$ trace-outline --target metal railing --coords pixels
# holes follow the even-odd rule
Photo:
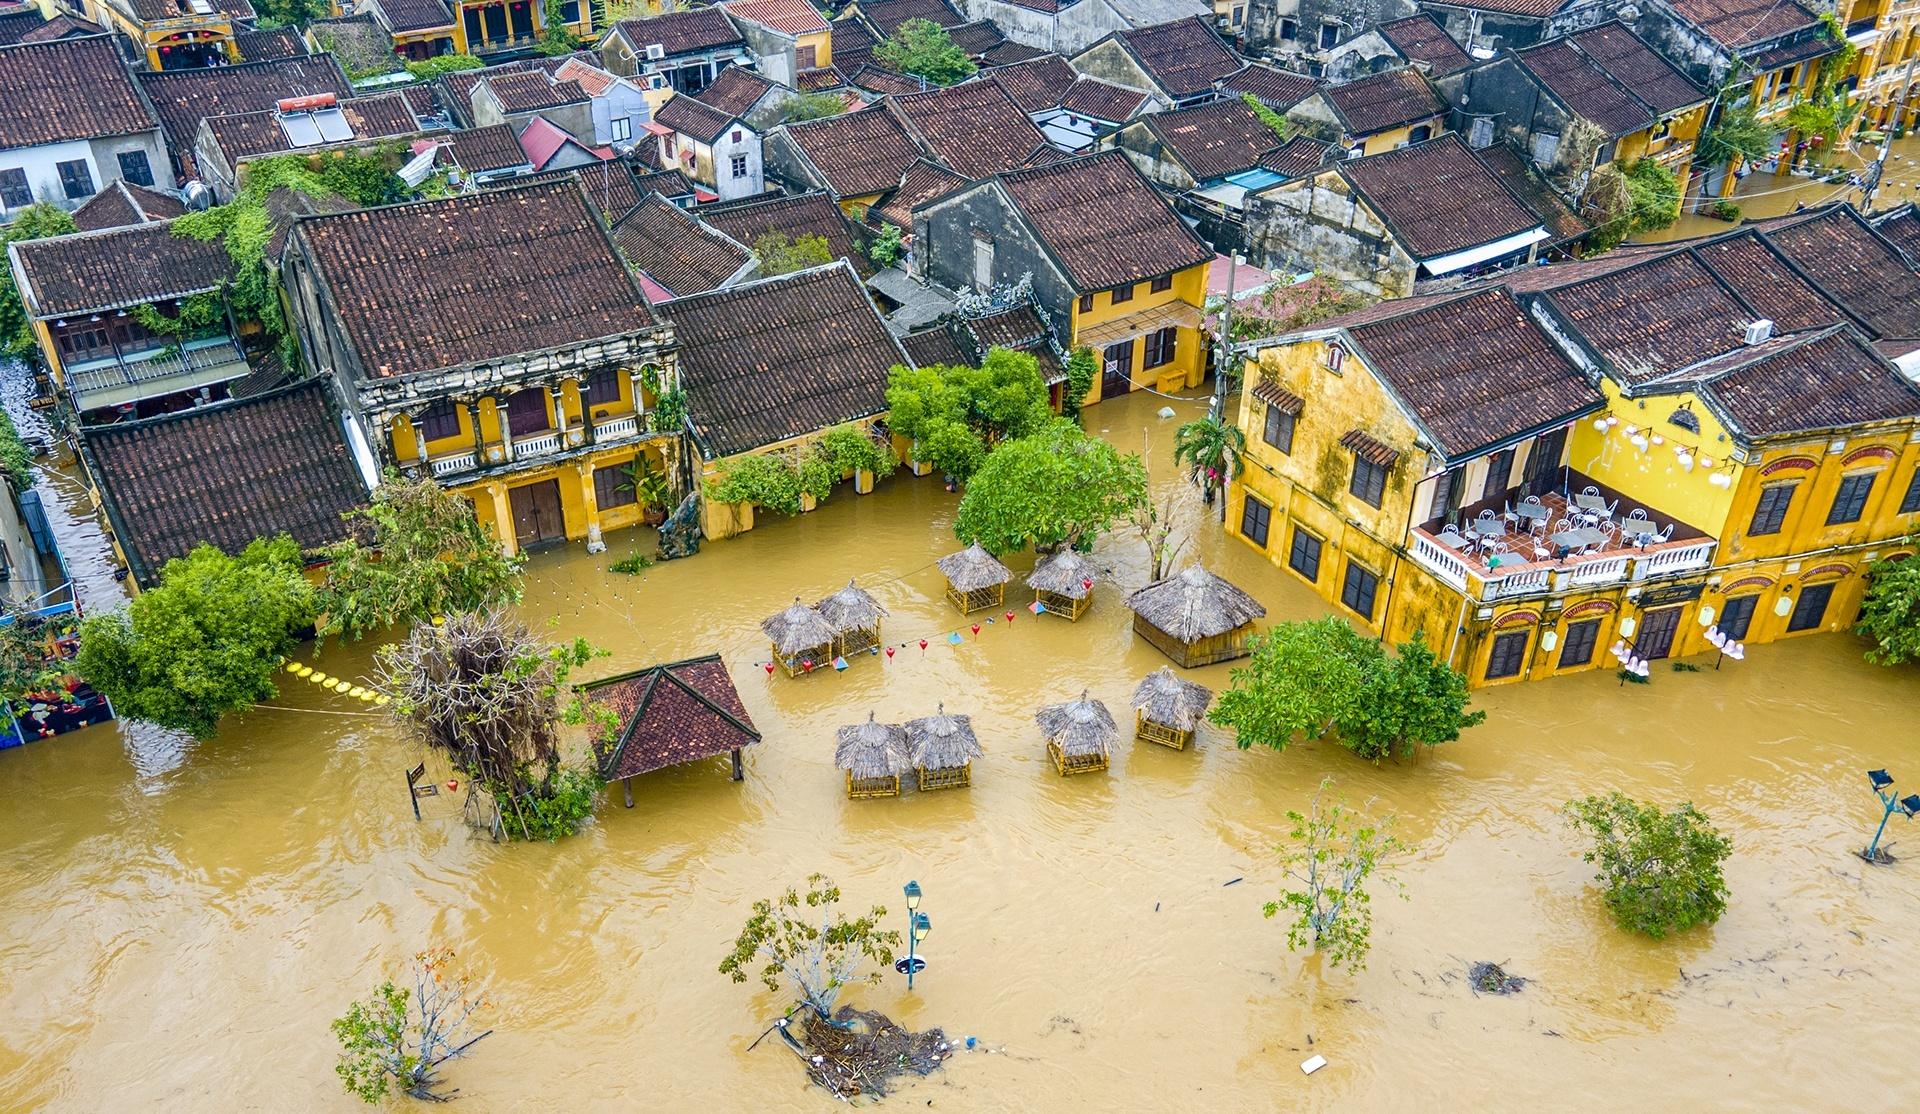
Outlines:
[[[1704,569],[1711,565],[1717,543],[1713,538],[1699,539],[1639,549],[1627,549],[1551,560],[1516,563],[1489,570],[1416,528],[1411,535],[1408,554],[1414,561],[1444,583],[1480,602],[1540,594],[1563,587],[1581,587],[1641,581]]]
[[[105,391],[128,386],[144,386],[172,378],[191,378],[197,373],[218,370],[229,370],[237,363],[245,374],[245,358],[237,344],[228,337],[189,341],[176,351],[158,349],[130,356],[116,355],[104,359],[66,365],[65,371],[70,386],[77,393]]]

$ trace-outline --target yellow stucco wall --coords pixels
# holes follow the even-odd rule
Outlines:
[[[1602,379],[1601,389],[1610,402],[1606,412],[1575,423],[1569,439],[1568,464],[1574,469],[1711,535],[1718,537],[1734,497],[1734,488],[1717,486],[1708,479],[1714,473],[1737,475],[1738,468],[1729,455],[1734,446],[1730,433],[1692,392],[1624,400],[1611,380]],[[1700,424],[1700,433],[1691,433],[1668,419],[1684,407]],[[1690,470],[1681,464],[1677,448],[1687,448],[1695,463]],[[1630,443],[1630,428],[1649,441],[1644,451]],[[1604,434],[1598,431],[1594,423],[1614,419]]]
[[[815,51],[815,68],[823,68],[832,65],[831,30],[796,36],[796,55],[810,45]]]
[[[1783,441],[1762,446],[1757,459],[1741,469],[1722,531],[1718,566],[1766,558],[1807,555],[1835,547],[1897,541],[1920,528],[1920,515],[1898,513],[1899,506],[1920,459],[1920,447],[1908,439],[1915,424],[1863,430],[1833,439]],[[1859,522],[1827,526],[1826,521],[1839,485],[1847,475],[1868,473],[1876,477]],[[1764,489],[1784,482],[1796,485],[1780,532],[1757,536],[1747,533]]]
[[[1204,311],[1208,265],[1202,264],[1174,273],[1168,290],[1153,292],[1151,281],[1132,284],[1133,298],[1115,305],[1112,290],[1094,291],[1092,309],[1083,311],[1081,298],[1076,297],[1070,308],[1069,350],[1081,347],[1084,330],[1145,310],[1178,302]],[[1135,388],[1146,386],[1169,392],[1199,385],[1206,373],[1206,340],[1200,329],[1178,328],[1173,361],[1151,370],[1144,367],[1145,337],[1136,337],[1132,342],[1131,380]],[[1098,372],[1083,404],[1091,404],[1101,399],[1102,375]]]

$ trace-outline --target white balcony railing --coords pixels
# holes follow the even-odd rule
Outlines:
[[[513,455],[515,460],[521,460],[549,455],[559,452],[564,444],[564,436],[559,430],[547,430],[521,437],[516,437],[513,442]]]
[[[639,420],[637,415],[629,415],[608,419],[595,423],[593,429],[595,441],[605,441],[634,436],[639,432]]]
[[[431,459],[429,463],[434,477],[442,477],[472,470],[477,467],[477,456],[473,451],[440,456]]]
[[[1564,558],[1558,561],[1535,561],[1489,569],[1446,546],[1417,528],[1410,537],[1409,555],[1436,578],[1476,600],[1486,602],[1545,593],[1570,587],[1584,587],[1661,578],[1710,567],[1716,547],[1715,539],[1699,539],[1643,549],[1627,549]]]
[[[1458,590],[1466,591],[1471,571],[1466,561],[1457,554],[1423,532],[1416,529],[1412,536],[1411,555],[1420,563],[1427,567],[1436,577]]]
[[[1710,567],[1717,543],[1712,539],[1703,539],[1684,545],[1651,551],[1640,558],[1634,573],[1635,579],[1643,579],[1692,571]]]

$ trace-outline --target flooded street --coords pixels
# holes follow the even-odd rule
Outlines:
[[[1831,202],[1863,203],[1865,189],[1849,180],[1855,175],[1864,181],[1878,153],[1877,144],[1857,143],[1837,154],[1831,164],[1848,172],[1849,178],[1830,183],[1814,178],[1757,170],[1741,179],[1731,200],[1741,208],[1742,220],[1749,221],[1785,215],[1801,206],[1812,208]],[[1894,141],[1886,164],[1884,180],[1873,199],[1873,212],[1881,213],[1920,199],[1920,138],[1911,137]],[[1735,225],[1704,214],[1707,202],[1700,202],[1696,195],[1687,201],[1702,212],[1684,211],[1675,224],[1656,232],[1632,236],[1636,242],[1660,242],[1714,235],[1731,230]]]
[[[602,557],[572,547],[533,559],[523,614],[531,624],[609,648],[587,677],[720,650],[765,741],[747,750],[745,782],[729,782],[724,759],[638,778],[630,811],[612,789],[586,833],[557,845],[494,845],[470,833],[443,796],[415,823],[402,783],[419,750],[361,703],[289,678],[279,704],[230,719],[218,738],[193,747],[117,724],[0,754],[0,1110],[357,1110],[337,1083],[329,1021],[415,950],[448,944],[487,981],[496,1033],[447,1073],[468,1110],[824,1111],[832,1105],[777,1043],[746,1049],[787,1000],[715,973],[751,903],[822,870],[858,908],[879,901],[902,928],[901,884],[918,878],[933,925],[924,977],[850,990],[849,1000],[983,1045],[885,1104],[951,1110],[1517,1110],[1609,1105],[1621,1109],[1886,1110],[1920,1097],[1906,1058],[1920,1004],[1920,829],[1897,818],[1888,832],[1913,859],[1876,870],[1852,856],[1879,817],[1862,771],[1885,765],[1908,791],[1920,788],[1920,672],[1869,667],[1851,637],[1820,635],[1757,648],[1745,661],[1623,688],[1605,672],[1499,688],[1475,697],[1489,721],[1415,764],[1371,767],[1331,744],[1247,753],[1211,726],[1186,753],[1124,741],[1107,776],[1056,777],[1031,714],[1086,687],[1123,717],[1132,686],[1165,659],[1131,633],[1122,593],[1145,582],[1146,547],[1130,532],[1104,538],[1095,555],[1112,573],[1079,624],[1026,613],[1027,589],[1009,587],[1015,618],[970,631],[944,601],[934,559],[950,551],[956,497],[902,472],[865,498],[843,485],[823,507],[631,578],[605,571],[635,543],[616,534]],[[1730,910],[1717,926],[1660,943],[1631,938],[1608,922],[1556,809],[1568,797],[1615,789],[1668,804],[1690,797],[1733,841]],[[1399,817],[1406,901],[1376,895],[1375,949],[1365,972],[1320,974],[1259,911],[1282,886],[1273,848],[1324,774],[1353,801]],[[852,803],[832,762],[833,730],[875,711],[885,721],[927,714],[941,701],[973,716],[986,751],[969,790]],[[818,599],[854,575],[891,611],[884,637],[909,649],[796,679],[766,675],[758,622],[798,596]],[[1202,519],[1190,551],[1256,595],[1274,621],[1322,614],[1312,593]],[[1148,438],[1156,488],[1180,487],[1170,461],[1173,426],[1203,410],[1143,394],[1090,409],[1087,424],[1129,450]],[[1478,959],[1535,980],[1516,998],[1475,997],[1463,974]],[[329,674],[364,678],[371,647],[330,645],[315,663]],[[107,570],[67,513],[50,508],[83,575]],[[1331,1066],[1308,1078],[1297,1065],[1317,1051]],[[1187,674],[1223,688],[1227,665]],[[112,582],[81,593],[100,607]]]

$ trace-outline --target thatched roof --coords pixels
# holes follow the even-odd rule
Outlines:
[[[1074,756],[1106,753],[1119,732],[1114,718],[1102,702],[1092,698],[1084,691],[1077,700],[1042,707],[1036,715],[1036,720],[1049,741],[1058,744],[1065,755]]]
[[[833,627],[819,611],[805,605],[796,597],[793,604],[783,612],[766,620],[761,624],[762,629],[771,640],[777,653],[784,655],[796,654],[831,644],[835,634]]]
[[[1045,591],[1076,600],[1083,598],[1091,591],[1087,582],[1098,581],[1098,571],[1085,554],[1066,548],[1040,561],[1027,579],[1027,586],[1037,591]]]
[[[1185,732],[1194,730],[1210,704],[1213,694],[1206,686],[1179,677],[1171,667],[1163,666],[1143,679],[1133,694],[1132,707],[1143,714],[1148,721]]]
[[[1127,600],[1127,606],[1153,626],[1187,644],[1224,634],[1265,615],[1265,608],[1243,591],[1199,565],[1194,565],[1171,577],[1152,583],[1132,593]]]
[[[837,767],[849,771],[857,779],[873,779],[894,776],[911,769],[906,732],[900,725],[878,723],[871,711],[867,722],[839,727],[834,761]]]
[[[977,739],[968,716],[945,714],[943,702],[935,716],[908,721],[904,726],[913,764],[919,768],[931,770],[957,768],[982,755],[983,751]]]
[[[873,628],[888,613],[870,594],[860,589],[851,578],[846,587],[818,601],[814,607],[827,621],[837,634]]]
[[[1012,576],[1011,571],[976,543],[962,551],[942,558],[936,563],[953,588],[963,593],[1008,582]]]

